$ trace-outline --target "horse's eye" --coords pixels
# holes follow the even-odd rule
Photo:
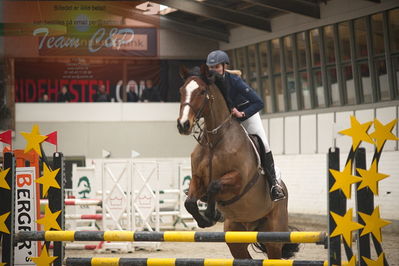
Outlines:
[[[203,90],[200,92],[200,95],[204,95],[206,92],[207,91]]]

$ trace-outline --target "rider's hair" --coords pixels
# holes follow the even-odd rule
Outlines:
[[[241,76],[242,74],[241,70],[233,70],[225,69],[225,71],[231,74],[235,74],[236,75]]]

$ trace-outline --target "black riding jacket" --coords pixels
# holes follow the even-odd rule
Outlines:
[[[246,113],[244,114],[246,115],[238,120],[243,121],[247,119],[264,108],[264,104],[262,100],[252,88],[237,75],[225,72],[224,76],[218,75],[215,81],[215,83],[220,89],[225,98],[227,104],[230,110],[235,107],[238,111]]]

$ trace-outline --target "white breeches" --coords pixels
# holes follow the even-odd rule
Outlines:
[[[259,112],[242,122],[241,123],[249,134],[255,134],[259,136],[261,138],[265,148],[265,152],[267,153],[271,151],[270,148],[262,122],[260,117]]]

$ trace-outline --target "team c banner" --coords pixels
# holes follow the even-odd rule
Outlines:
[[[158,38],[159,18],[142,14],[136,7],[143,3],[139,1],[22,1],[4,1],[3,6],[7,11],[2,19],[4,28],[3,35],[10,40],[6,43],[11,51],[18,46],[34,47],[37,56],[87,56],[138,57],[158,57]],[[22,37],[24,37],[24,43],[20,43]]]

